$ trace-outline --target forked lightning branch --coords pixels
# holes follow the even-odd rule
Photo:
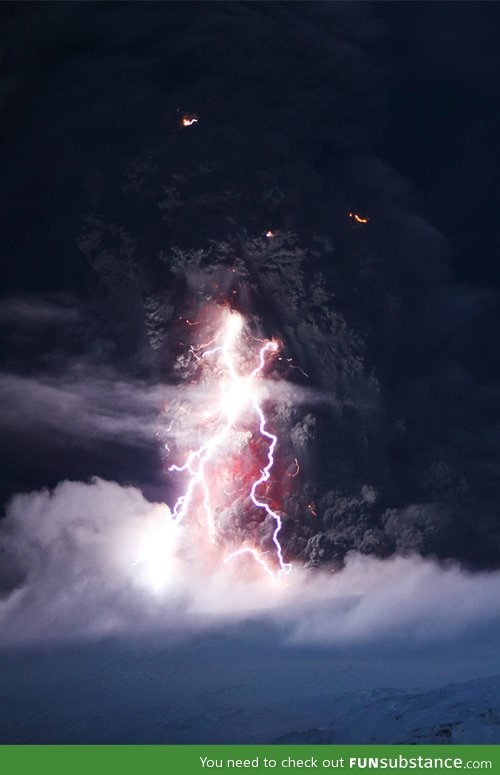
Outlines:
[[[217,510],[213,504],[224,502],[225,495],[220,470],[229,465],[226,449],[231,447],[232,436],[242,428],[253,427],[252,433],[258,435],[267,448],[267,453],[258,470],[258,474],[245,484],[240,496],[274,523],[272,534],[273,553],[261,551],[247,542],[224,555],[223,563],[235,562],[246,554],[267,574],[274,584],[278,584],[282,575],[291,572],[291,565],[285,561],[280,538],[283,518],[270,504],[266,496],[273,469],[278,438],[269,428],[264,408],[262,381],[266,368],[280,348],[275,341],[256,339],[245,334],[245,320],[240,313],[225,308],[219,310],[220,322],[218,329],[208,342],[191,346],[190,351],[203,370],[209,370],[213,378],[208,382],[209,406],[199,417],[204,427],[204,440],[195,448],[184,453],[184,461],[169,467],[170,472],[185,476],[186,480],[183,493],[178,497],[172,511],[173,520],[188,523],[202,513],[207,539],[214,544],[220,537]],[[231,478],[231,471],[226,471],[226,478]],[[240,480],[247,482],[244,473]]]

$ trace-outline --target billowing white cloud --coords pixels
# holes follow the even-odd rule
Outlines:
[[[348,555],[345,568],[339,573],[326,578],[322,573],[314,584],[314,601],[303,617],[299,616],[294,621],[293,640],[302,642],[342,643],[379,640],[384,638],[393,641],[412,639],[415,643],[452,638],[482,624],[496,621],[500,613],[500,573],[466,573],[454,564],[443,565],[416,555],[408,557],[394,556],[385,560],[353,553]]]
[[[97,636],[109,633],[134,630],[154,625],[150,605],[154,600],[154,591],[167,582],[174,562],[170,548],[175,538],[172,531],[165,533],[169,512],[167,506],[148,503],[138,490],[97,479],[90,484],[63,481],[53,492],[43,491],[15,497],[9,506],[0,541],[1,552],[9,561],[10,571],[3,580],[5,589],[11,588],[0,602],[0,639],[5,642],[44,639],[60,639]],[[158,567],[158,542],[164,545],[166,553],[164,567]]]
[[[418,557],[396,557],[386,560],[351,554],[344,570],[334,575],[294,568],[281,587],[273,587],[267,575],[249,558],[224,564],[215,549],[202,541],[194,545],[194,534],[173,522],[167,505],[149,503],[138,489],[96,479],[92,483],[62,482],[52,493],[45,490],[15,497],[0,528],[0,553],[4,559],[0,580],[0,645],[48,640],[82,639],[144,631],[161,631],[171,637],[199,627],[216,626],[243,618],[267,619],[278,625],[290,643],[342,644],[404,639],[416,642],[447,640],[493,622],[500,614],[500,573],[466,573],[453,565],[444,566]]]
[[[157,425],[156,414],[167,394],[167,390],[135,382],[116,379],[116,375],[101,371],[92,376],[87,373],[69,372],[62,377],[57,378],[46,376],[24,376],[0,372],[0,428],[17,432],[29,430],[32,434],[51,433],[53,440],[63,440],[69,437],[79,443],[105,439],[121,441],[148,442],[154,437]]]

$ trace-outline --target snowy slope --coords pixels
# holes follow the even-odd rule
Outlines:
[[[311,644],[291,645],[282,639],[277,629],[253,622],[218,632],[200,632],[179,640],[152,639],[118,640],[0,654],[0,743],[193,743],[348,742],[500,742],[500,677],[487,677],[498,672],[499,642],[495,632],[454,643],[440,644],[363,644],[321,648]]]
[[[450,684],[433,690],[411,691],[391,689],[381,689],[344,693],[333,698],[330,711],[331,722],[325,727],[293,732],[277,739],[276,743],[316,743],[341,744],[348,743],[467,744],[500,744],[500,675],[489,678],[476,680],[460,684]]]

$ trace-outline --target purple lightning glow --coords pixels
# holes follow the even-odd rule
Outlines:
[[[275,526],[272,537],[279,569],[276,574],[256,548],[244,546],[224,557],[224,564],[246,554],[252,556],[276,584],[280,575],[291,572],[291,565],[285,562],[279,536],[282,526],[281,516],[257,495],[258,488],[269,481],[274,463],[274,456],[278,438],[267,429],[267,421],[260,402],[256,379],[262,376],[269,354],[278,352],[278,343],[265,340],[259,350],[258,365],[248,374],[240,374],[238,368],[244,360],[240,346],[245,322],[239,313],[223,310],[221,329],[205,344],[191,347],[191,352],[198,362],[210,361],[213,367],[218,369],[217,396],[212,407],[202,414],[205,421],[210,420],[215,429],[208,427],[210,437],[194,451],[190,451],[183,465],[171,465],[168,470],[172,472],[188,473],[189,479],[185,493],[179,497],[172,511],[173,519],[180,522],[198,509],[196,497],[201,493],[201,507],[204,514],[211,542],[215,543],[218,536],[217,523],[212,505],[211,486],[215,477],[211,477],[210,464],[216,462],[220,463],[222,448],[229,443],[231,434],[241,421],[248,425],[248,413],[257,415],[259,432],[268,442],[267,463],[251,486],[247,496],[256,508],[261,509],[274,520]]]

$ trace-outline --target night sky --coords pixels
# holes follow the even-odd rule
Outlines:
[[[149,497],[165,500],[168,485],[154,434],[126,429],[154,410],[154,398],[140,408],[132,382],[154,387],[179,382],[174,362],[182,346],[175,319],[192,313],[211,290],[200,278],[195,289],[184,267],[172,268],[172,250],[209,252],[204,271],[211,278],[223,242],[229,252],[219,273],[246,251],[245,279],[226,292],[264,335],[281,335],[290,354],[309,376],[308,386],[337,402],[337,412],[307,406],[292,419],[317,428],[300,450],[306,461],[301,489],[292,496],[291,552],[311,561],[311,540],[316,541],[315,562],[339,561],[350,547],[381,554],[410,549],[489,567],[498,564],[498,368],[497,361],[498,265],[496,247],[498,73],[496,39],[499,12],[494,4],[302,3],[248,4],[8,4],[3,5],[2,218],[4,281],[2,303],[2,496],[95,475],[140,486]],[[266,273],[265,259],[248,259],[248,245],[271,228],[281,236],[287,258]],[[179,129],[180,115],[191,110],[201,118],[189,131]],[[302,520],[305,499],[318,505],[318,521]],[[322,303],[309,305],[312,284],[323,289]],[[112,409],[103,405],[119,382],[123,388]],[[371,218],[365,228],[347,217],[350,210]],[[376,493],[368,511],[361,493],[364,486]],[[115,413],[112,432],[98,420]]]
[[[475,647],[475,634],[498,614],[497,571],[500,565],[500,331],[500,265],[497,257],[500,162],[498,151],[500,6],[481,2],[316,2],[6,3],[0,4],[1,197],[0,396],[0,647],[163,630],[193,632],[193,617],[240,617],[241,610],[276,610],[279,626],[302,651],[293,652],[299,665],[310,648],[384,641],[374,658],[387,666],[394,633],[411,646],[397,668],[417,677],[413,640],[448,639],[467,626],[467,647],[457,645],[449,666],[477,678],[476,659],[491,673],[495,658]],[[183,489],[168,465],[185,459],[209,385],[198,351],[200,331],[213,335],[223,309],[244,315],[248,364],[259,340],[279,342],[279,354],[265,363],[266,418],[279,443],[266,498],[282,518],[282,551],[300,578],[282,603],[270,603],[267,588],[255,597],[199,561],[191,543],[171,560],[172,596],[165,604],[144,594],[141,561],[133,555],[144,530],[155,530]],[[217,506],[217,546],[253,546],[264,558],[271,554],[275,524],[248,502],[249,474],[261,468],[268,442],[248,421],[213,475],[228,498]],[[276,640],[268,619],[263,630],[253,625],[209,641],[208,654],[220,655],[228,642],[254,660]],[[124,732],[119,742],[216,740],[204,720],[189,727],[161,726],[153,733]],[[181,669],[174,693],[190,715],[190,664],[199,658],[197,641],[170,656]],[[114,656],[68,655],[67,673],[108,671]],[[0,741],[54,741],[54,729],[18,732],[16,723],[0,722]],[[70,742],[118,739],[91,721],[66,732]],[[129,670],[136,653],[119,651]],[[155,650],[156,669],[163,675],[163,658]],[[314,653],[307,675],[318,676]],[[243,584],[252,573],[244,564]]]

